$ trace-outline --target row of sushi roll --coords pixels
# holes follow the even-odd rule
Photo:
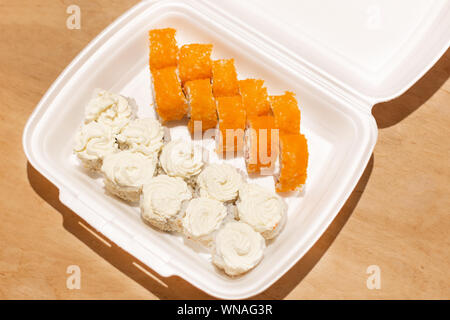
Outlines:
[[[169,132],[158,120],[151,118],[138,118],[136,105],[133,99],[104,90],[96,90],[86,107],[84,121],[75,135],[74,152],[84,166],[92,172],[98,172],[103,179],[105,190],[110,194],[130,203],[139,203],[142,219],[149,225],[162,231],[180,233],[189,241],[196,242],[210,250],[212,263],[231,276],[237,276],[246,272],[255,267],[263,257],[267,241],[277,236],[286,223],[287,207],[283,199],[276,194],[260,186],[246,182],[244,175],[231,165],[225,164],[208,164],[203,160],[201,147],[197,147],[190,141],[179,139],[171,140]]]
[[[308,148],[305,136],[300,133],[300,111],[294,94],[289,92],[276,96],[269,96],[263,80],[257,79],[238,80],[234,59],[211,60],[211,56],[213,45],[209,44],[189,44],[178,47],[176,39],[176,30],[171,28],[149,30],[150,50],[149,63],[151,73],[155,108],[162,123],[189,118],[188,127],[192,134],[196,123],[201,123],[201,131],[218,128],[217,150],[218,154],[236,155],[244,153],[248,174],[274,174],[276,178],[276,192],[300,191],[306,182],[308,161]]]

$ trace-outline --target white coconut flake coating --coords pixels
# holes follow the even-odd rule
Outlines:
[[[132,99],[100,89],[97,89],[94,94],[93,98],[87,103],[85,110],[85,123],[89,123],[93,121],[97,121],[110,127],[114,134],[116,134],[132,120],[136,117],[137,107],[135,101]]]
[[[212,261],[217,266],[225,271],[225,273],[231,276],[236,276],[244,273],[255,267],[262,259],[265,246],[265,241],[263,237],[251,227],[247,224],[242,222],[235,221],[226,223],[216,234],[214,252]]]
[[[239,191],[239,199],[236,204],[239,219],[253,227],[255,231],[260,232],[264,238],[269,239],[274,238],[280,231],[286,219],[287,206],[281,197],[270,191],[262,187],[255,184],[244,184]]]
[[[92,170],[99,170],[102,164],[104,157],[110,154],[117,152],[118,150],[115,140],[110,127],[100,123],[92,122],[91,123],[83,125],[79,128],[75,136],[75,138],[73,150],[77,156],[82,162],[85,167]]]
[[[200,241],[207,245],[212,239],[211,234],[218,229],[227,215],[227,208],[219,201],[207,198],[195,198],[190,201],[187,207],[185,215],[182,222],[184,233],[190,238]]]
[[[148,183],[144,185],[140,204],[141,210],[141,215],[144,220],[155,227],[164,231],[178,231],[180,228],[180,215],[183,211],[183,206],[184,202],[192,198],[192,194],[188,187],[187,183],[182,179],[178,177],[172,177],[165,175],[160,175],[151,179]]]
[[[202,155],[202,151],[200,147],[194,145],[189,141],[181,139],[177,139],[169,142],[163,148],[160,157],[160,163],[165,173],[170,176],[185,178],[189,178],[199,174],[203,166]]]
[[[210,164],[200,173],[197,179],[197,182],[200,189],[200,196],[209,198],[224,202],[236,200],[239,188],[243,185],[243,179],[241,175],[234,167],[228,164]]]
[[[120,152],[106,156],[103,161],[103,164],[101,170],[104,175],[104,180],[106,189],[116,196],[128,201],[138,201],[142,190],[143,185],[151,180],[154,174],[156,166],[156,160],[145,156],[139,153],[134,153],[130,151],[120,151]]]
[[[139,152],[146,156],[157,156],[163,146],[164,142],[165,130],[158,120],[150,118],[145,118],[143,119],[139,119],[133,120],[124,127],[116,137],[121,148],[135,152]]]

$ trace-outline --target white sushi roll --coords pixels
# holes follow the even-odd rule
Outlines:
[[[121,130],[121,131],[116,137],[117,140],[121,149],[141,153],[146,156],[153,157],[157,157],[164,144],[164,141],[168,141],[168,131],[162,126],[158,120],[150,118],[145,118],[143,119],[137,119],[133,120]]]
[[[271,239],[278,235],[285,223],[286,219],[287,206],[281,197],[270,191],[262,187],[255,184],[244,184],[239,191],[239,199],[236,204],[239,220],[251,225],[255,231],[260,233],[266,239]]]
[[[144,185],[140,205],[141,211],[141,215],[144,221],[161,230],[166,231],[181,231],[181,219],[185,209],[185,203],[192,198],[192,194],[184,180],[178,177],[172,177],[165,175],[160,175],[151,179],[148,183]]]
[[[75,141],[73,149],[74,152],[81,161],[83,166],[91,170],[98,170],[101,168],[103,159],[108,155],[118,152],[118,148],[115,142],[115,140],[110,127],[94,121],[81,126],[78,130],[75,136]]]
[[[101,89],[96,89],[93,97],[88,103],[85,108],[85,118],[84,122],[87,123],[94,121],[98,122],[110,127],[113,133],[116,134],[132,120],[136,118],[137,108],[136,102],[133,99]]]
[[[194,146],[193,142],[181,139],[171,141],[163,147],[160,157],[160,163],[165,173],[170,176],[183,178],[191,182],[191,178],[197,176],[202,170],[204,163],[202,159],[203,157],[201,146]]]
[[[134,153],[130,151],[120,151],[120,152],[106,156],[103,161],[103,164],[101,170],[104,175],[104,181],[106,190],[120,198],[127,201],[134,202],[139,201],[143,185],[149,182],[152,178],[154,174],[156,166],[156,159],[147,157],[139,153]]]
[[[218,230],[227,215],[227,208],[219,201],[207,198],[195,198],[190,201],[186,209],[186,213],[182,220],[183,229],[186,236],[191,239],[196,240],[206,245],[209,245],[213,238],[213,233]]]
[[[232,166],[228,164],[210,164],[198,175],[197,181],[200,196],[209,198],[224,202],[228,202],[233,201],[237,198],[239,189],[243,183],[243,178],[239,172]]]
[[[226,223],[217,233],[214,244],[215,246],[212,261],[216,266],[224,270],[226,274],[233,276],[237,276],[246,272],[252,269],[262,260],[265,247],[265,241],[261,234],[255,231],[252,227],[245,223],[236,221]]]

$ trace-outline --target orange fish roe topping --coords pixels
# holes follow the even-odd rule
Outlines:
[[[238,83],[236,70],[234,64],[234,59],[226,59],[220,60],[213,61],[212,68],[213,93],[215,97],[228,96],[232,96],[239,95],[239,83]]]
[[[202,121],[202,131],[217,127],[217,117],[215,101],[212,92],[212,87],[209,79],[202,79],[200,80],[195,80],[186,82],[184,87],[190,107],[190,119],[188,125],[190,132],[193,133],[195,121]]]
[[[259,116],[247,119],[249,126],[247,130],[246,137],[247,141],[246,142],[247,149],[246,156],[246,161],[247,171],[250,173],[262,172],[263,169],[270,171],[273,169],[278,153],[278,131],[275,127],[274,122],[274,117],[271,115],[265,115],[263,116]]]
[[[244,133],[246,122],[246,113],[242,103],[242,98],[238,94],[237,96],[221,97],[216,98],[217,110],[219,118],[219,129],[221,134],[217,150],[219,153],[224,152],[232,152],[236,151],[239,152],[243,150]]]
[[[308,156],[308,150],[307,141],[304,135],[300,134],[286,134],[280,133],[280,175],[276,184],[276,191],[279,192],[300,191],[303,185],[305,184],[307,176]]]
[[[212,65],[210,56],[212,51],[212,44],[190,44],[188,45],[183,45],[180,50],[179,55],[179,59],[178,64],[180,77],[182,84],[188,81],[210,78],[212,77]]]
[[[154,91],[155,96],[156,110],[162,122],[182,119],[186,115],[188,107],[186,100],[181,88],[181,84],[177,74],[176,66],[162,69],[154,70],[152,74],[153,75]]]
[[[270,96],[269,98],[274,116],[275,120],[275,124],[276,128],[280,129],[280,132],[296,134],[300,133],[300,121],[301,115],[300,110],[298,107],[296,98],[294,93],[286,91],[284,95],[276,96]]]
[[[251,118],[256,116],[267,115],[270,111],[270,105],[268,99],[267,88],[263,87],[264,83],[264,80],[250,79],[240,80],[239,83],[240,92],[242,97],[244,106],[246,109],[247,114],[247,118]]]
[[[163,29],[154,29],[149,31],[150,49],[150,56],[149,60],[151,70],[159,69],[177,65],[177,59],[179,50],[175,38],[176,30],[171,28],[167,28]]]

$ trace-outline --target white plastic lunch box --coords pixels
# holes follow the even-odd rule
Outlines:
[[[61,201],[99,232],[162,276],[177,275],[209,294],[217,297],[235,299],[250,297],[265,290],[285,273],[305,254],[328,227],[354,188],[366,166],[377,139],[377,126],[370,109],[376,103],[394,98],[404,92],[430,68],[450,46],[450,1],[396,0],[301,1],[297,0],[230,0],[224,1],[188,0],[163,0],[158,1],[142,1],[119,18],[93,40],[62,73],[44,96],[29,119],[23,134],[24,149],[30,163],[59,189]],[[89,178],[72,153],[73,137],[83,119],[84,107],[96,88],[104,88],[136,99],[140,116],[154,116],[148,64],[148,29],[171,26],[177,29],[177,43],[214,43],[213,58],[235,58],[239,78],[254,77],[265,79],[270,94],[278,94],[285,90],[295,91],[302,113],[301,129],[308,139],[310,151],[307,186],[303,197],[288,197],[288,223],[277,239],[270,244],[260,265],[245,275],[232,279],[217,271],[209,261],[209,255],[185,244],[181,237],[156,231],[141,222],[139,208],[128,205],[105,194],[101,180]],[[182,126],[172,126],[170,134],[189,137],[187,129]],[[263,177],[254,181],[273,189],[273,177]],[[244,168],[244,159],[231,160],[237,167]]]

